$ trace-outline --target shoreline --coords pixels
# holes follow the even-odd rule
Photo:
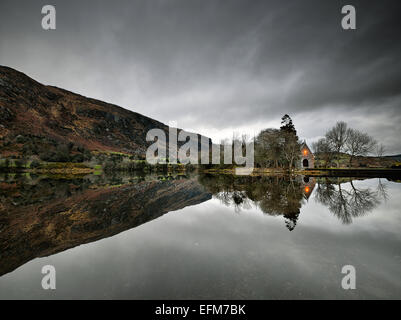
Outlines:
[[[297,169],[290,171],[286,169],[278,168],[254,168],[250,174],[244,174],[244,176],[276,176],[301,175],[314,177],[325,176],[372,177],[401,177],[401,169],[389,168],[318,168],[298,170]],[[0,173],[16,173],[59,174],[75,175],[108,173],[101,167],[92,167],[88,166],[83,163],[59,163],[47,163],[42,166],[35,168],[23,168],[13,167],[0,169]],[[235,168],[215,168],[205,169],[195,166],[194,171],[207,174],[217,174],[240,175],[235,173]],[[185,167],[178,166],[174,167],[168,166],[165,173],[180,171],[185,173]],[[135,172],[152,173],[147,170],[138,169],[131,172]],[[127,170],[114,169],[109,172],[123,172]],[[157,173],[163,173],[165,170],[156,170]]]
[[[342,177],[340,176],[349,177],[401,177],[401,169],[381,168],[331,168],[325,169],[321,168],[300,170],[293,170],[291,171],[282,169],[264,168],[254,168],[253,172],[248,176],[278,176],[297,175],[301,175],[313,177]],[[209,169],[201,170],[202,173],[213,174],[230,174],[235,175],[235,168],[230,169]]]

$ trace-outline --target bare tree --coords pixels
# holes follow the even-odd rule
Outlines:
[[[339,157],[341,152],[344,151],[346,140],[347,142],[347,124],[344,122],[337,122],[335,126],[326,133],[326,139],[327,141],[335,152],[337,157],[337,167],[339,167]]]
[[[296,135],[295,135],[291,132],[280,132],[283,137],[284,143],[282,147],[283,156],[287,161],[289,170],[292,170],[294,162],[299,158],[301,145],[298,140]]]
[[[350,154],[350,158],[349,162],[351,167],[353,158],[356,156],[364,156],[370,153],[374,150],[377,143],[372,137],[367,134],[351,128],[347,130],[346,149]]]
[[[333,150],[330,144],[327,140],[326,138],[322,138],[312,144],[312,148],[314,152],[320,159],[324,160],[324,166],[326,169],[328,165],[331,161],[333,157]]]
[[[376,149],[376,153],[377,157],[383,157],[384,153],[386,152],[385,148],[383,144],[377,144]]]

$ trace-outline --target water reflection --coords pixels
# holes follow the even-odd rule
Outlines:
[[[380,204],[380,199],[386,199],[385,185],[381,182],[379,183],[376,191],[372,190],[369,188],[356,188],[352,179],[346,179],[342,178],[330,179],[326,178],[323,182],[318,183],[316,190],[316,200],[329,208],[329,210],[345,224],[351,224],[354,218],[362,216],[370,212]],[[349,182],[349,188],[345,189],[342,185]]]
[[[166,213],[209,200],[212,196],[197,182],[196,177],[176,176],[163,177],[151,176],[91,176],[83,178],[22,176],[8,175],[0,178],[0,275],[10,272],[33,258],[47,256],[86,243],[109,237],[157,218]]]
[[[10,272],[34,258],[52,255],[76,246],[112,236],[150,221],[167,213],[210,200],[213,196],[221,201],[224,205],[233,207],[237,213],[256,205],[265,215],[282,216],[288,230],[292,231],[296,227],[302,206],[312,198],[325,206],[345,224],[350,224],[354,219],[370,212],[382,201],[388,199],[386,182],[379,180],[376,189],[356,187],[356,181],[350,178],[320,178],[297,176],[252,177],[220,175],[182,176],[107,176],[65,177],[21,176],[13,175],[0,175],[0,275]]]
[[[303,180],[302,176],[294,177],[278,177],[238,177],[226,175],[218,176],[206,176],[200,177],[200,182],[211,192],[226,205],[233,205],[238,213],[242,209],[250,208],[252,204],[256,205],[263,213],[275,216],[284,215],[286,226],[290,231],[295,228],[303,202],[309,198],[313,191],[315,184],[315,180],[311,179]]]
[[[355,186],[354,178],[339,178],[295,176],[253,177],[240,177],[225,175],[217,176],[208,175],[200,177],[200,182],[218,199],[225,205],[234,207],[236,212],[249,208],[253,205],[257,206],[263,213],[274,216],[284,216],[286,226],[291,232],[296,227],[302,205],[314,194],[314,199],[325,206],[339,219],[345,224],[351,224],[354,218],[362,216],[372,211],[382,200],[386,201],[388,199],[386,183],[379,179],[376,190],[368,188],[359,188]]]

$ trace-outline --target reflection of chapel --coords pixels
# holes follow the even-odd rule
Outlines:
[[[297,179],[301,179],[297,181],[301,181],[301,186],[304,199],[308,201],[314,189],[316,183],[316,179],[314,177],[302,176],[298,176]],[[297,212],[289,214],[284,214],[286,228],[290,231],[294,230],[296,226],[298,218],[299,218],[300,210],[297,211]]]
[[[315,159],[313,154],[310,149],[306,143],[305,139],[304,141],[301,145],[301,156],[300,167],[301,169],[308,168],[314,168],[314,163]]]
[[[303,176],[302,178],[303,184],[302,182],[303,194],[305,199],[308,200],[312,193],[316,183],[316,181],[314,177]]]
[[[312,194],[316,184],[316,178],[312,177],[297,175],[296,177],[296,181],[298,182],[301,189],[302,190],[303,198],[308,201],[311,195]],[[300,202],[300,206],[298,210],[293,212],[287,213],[283,215],[285,219],[285,224],[288,230],[291,231],[296,227],[297,221],[299,217],[301,207],[303,202]]]

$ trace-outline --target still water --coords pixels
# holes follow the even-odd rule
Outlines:
[[[344,299],[401,298],[401,183],[384,179],[281,177],[183,176],[88,176],[80,178],[2,175],[0,181],[0,299],[275,299]],[[56,290],[43,290],[41,268],[50,264],[56,268]],[[341,272],[344,265],[353,265],[356,271],[356,290],[344,290],[340,284],[344,276]]]

